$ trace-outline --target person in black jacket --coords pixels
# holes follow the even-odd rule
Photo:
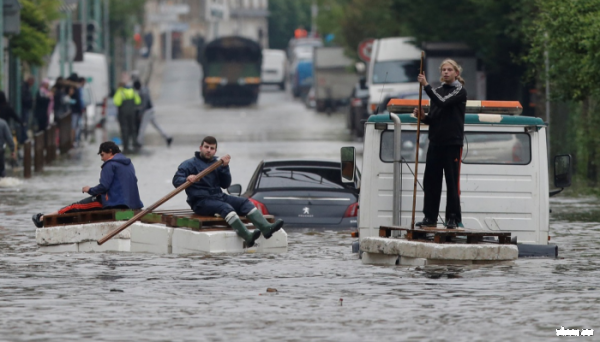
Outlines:
[[[206,136],[200,146],[200,151],[196,152],[194,157],[185,161],[179,165],[178,169],[173,178],[172,183],[176,188],[188,181],[194,184],[185,189],[187,196],[187,202],[196,215],[211,216],[218,214],[246,241],[247,247],[252,247],[261,234],[268,239],[283,226],[283,221],[279,219],[273,224],[269,223],[263,215],[261,211],[256,208],[253,203],[246,198],[233,196],[223,193],[222,188],[228,188],[232,181],[229,165],[231,158],[228,154],[221,158],[223,164],[200,180],[195,181],[196,175],[206,169],[212,164],[218,161],[215,155],[217,151],[217,139],[211,136]],[[245,215],[258,229],[250,233],[238,216]]]
[[[442,191],[442,180],[445,173],[447,196],[445,224],[448,229],[455,229],[462,220],[460,202],[460,171],[464,131],[464,125],[467,95],[463,80],[460,76],[462,69],[454,60],[445,59],[440,66],[442,85],[434,90],[428,83],[424,74],[418,75],[418,80],[430,99],[430,109],[427,115],[415,108],[414,115],[420,114],[422,122],[429,125],[429,145],[426,158],[426,166],[424,174],[424,219],[415,225],[423,227],[436,227]]]

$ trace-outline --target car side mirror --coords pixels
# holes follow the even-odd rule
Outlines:
[[[554,157],[554,186],[558,188],[563,188],[571,186],[571,178],[572,174],[571,165],[571,155],[559,155]]]
[[[341,179],[343,183],[354,183],[355,179],[356,167],[356,152],[354,147],[341,147]]]
[[[240,196],[242,191],[242,186],[239,184],[233,184],[235,185],[231,185],[227,190],[231,195]]]

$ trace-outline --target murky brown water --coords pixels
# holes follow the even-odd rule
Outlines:
[[[34,231],[30,216],[38,210],[47,212],[56,209],[56,203],[67,203],[81,198],[78,188],[97,179],[100,162],[93,154],[94,146],[83,149],[78,166],[70,166],[64,161],[48,169],[44,176],[34,178],[14,187],[0,188],[0,340],[13,341],[126,341],[234,341],[488,341],[549,340],[560,326],[584,329],[598,329],[597,308],[600,301],[600,267],[597,255],[600,223],[577,221],[578,217],[598,217],[600,210],[596,199],[558,199],[553,201],[552,239],[559,245],[561,259],[521,259],[510,265],[453,268],[428,272],[410,267],[379,267],[363,265],[350,250],[351,239],[347,231],[289,232],[289,253],[276,255],[249,254],[212,256],[199,255],[189,256],[112,253],[42,254],[36,251]],[[150,154],[134,156],[141,184],[156,182],[158,191],[143,195],[146,205],[170,188],[167,169],[149,169],[146,163],[156,159],[158,150]],[[165,165],[172,164],[192,146],[164,154]],[[170,206],[182,208],[183,196]],[[242,147],[233,144],[228,147],[233,153]],[[279,292],[267,293],[266,288],[275,288]]]
[[[289,252],[285,254],[194,255],[190,256],[111,253],[44,254],[37,252],[31,214],[51,211],[82,198],[81,187],[97,183],[101,164],[95,143],[75,152],[71,158],[47,167],[45,173],[19,185],[0,188],[0,341],[405,341],[547,341],[556,338],[555,328],[599,329],[600,269],[598,254],[600,231],[600,206],[596,198],[570,199],[560,196],[552,200],[551,240],[559,245],[560,259],[521,259],[509,265],[420,270],[413,267],[380,267],[364,265],[350,249],[352,239],[346,231],[288,231]],[[360,143],[348,143],[342,117],[317,115],[291,100],[291,95],[274,92],[261,94],[259,106],[248,110],[224,109],[216,113],[199,105],[198,76],[189,72],[198,66],[184,61],[165,71],[164,98],[156,101],[159,120],[167,131],[175,134],[175,144],[168,150],[159,137],[150,135],[143,153],[134,157],[142,199],[147,207],[172,190],[171,178],[180,162],[192,156],[203,134],[216,134],[219,139],[219,155],[230,153],[233,181],[246,186],[258,162],[265,158],[309,158],[338,160],[340,146],[352,144],[361,149]],[[179,195],[160,209],[186,208],[185,197]],[[266,288],[277,288],[277,293],[266,293]],[[183,78],[187,83],[176,85]]]

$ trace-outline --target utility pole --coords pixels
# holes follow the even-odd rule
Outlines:
[[[103,30],[101,28],[101,4],[101,0],[94,0],[94,20],[98,28],[100,28],[97,33],[96,38],[96,45],[99,50],[94,52],[98,52],[101,51],[102,43]]]
[[[72,33],[72,11],[68,11],[67,14],[67,24],[66,22],[67,40],[65,46],[66,51],[66,55],[68,59],[68,72],[70,76],[73,72],[73,61],[71,57],[72,56],[69,56],[70,49],[68,49],[72,46],[73,42]]]
[[[4,79],[3,75],[4,67],[4,19],[3,6],[0,6],[0,90],[4,90]]]
[[[59,36],[60,34],[59,41],[59,58],[60,72],[60,76],[63,77],[65,76],[65,70],[66,48],[66,44],[65,19],[61,17],[59,24]]]

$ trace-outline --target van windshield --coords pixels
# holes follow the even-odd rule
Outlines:
[[[417,82],[420,66],[420,60],[397,60],[395,61],[389,61],[375,62],[373,69],[372,82],[373,84],[394,83],[408,83]]]
[[[465,132],[465,136],[462,154],[462,162],[466,164],[497,164],[526,165],[530,163],[531,159],[531,143],[529,134],[525,133],[499,132]],[[414,162],[416,150],[416,131],[402,131],[401,138],[401,156],[407,162]],[[382,132],[380,151],[380,159],[384,162],[393,162],[393,131],[387,131]],[[429,143],[427,131],[421,131],[419,149],[419,162],[424,163]]]

